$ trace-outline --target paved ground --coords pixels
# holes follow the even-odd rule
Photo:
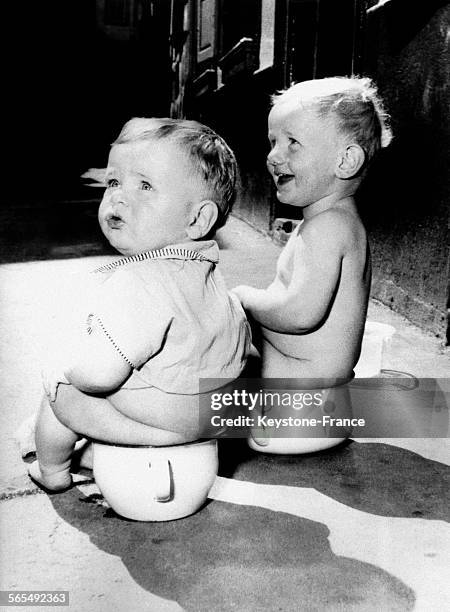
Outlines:
[[[39,365],[51,322],[49,316],[64,294],[75,290],[71,274],[96,267],[111,258],[96,241],[39,245],[41,261],[20,261],[20,252],[0,268],[1,313],[0,334],[1,397],[0,494],[0,589],[69,589],[73,611],[140,610],[238,611],[443,610],[449,607],[448,573],[450,546],[448,525],[448,481],[450,458],[448,439],[355,440],[326,452],[301,457],[276,457],[252,452],[239,441],[222,441],[220,475],[210,494],[211,502],[196,515],[173,523],[138,523],[121,519],[109,509],[87,474],[75,489],[49,498],[29,483],[12,437],[19,424],[35,410],[40,396]],[[382,366],[422,377],[448,379],[450,356],[436,341],[378,303],[370,303],[369,319],[394,325],[397,331],[388,349]],[[221,233],[222,270],[230,287],[241,282],[264,287],[272,278],[279,248],[242,222],[234,218]],[[26,259],[34,256],[29,242]],[[59,284],[62,275],[66,279],[63,292]]]

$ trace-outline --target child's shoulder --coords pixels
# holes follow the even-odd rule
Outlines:
[[[97,293],[104,296],[108,295],[113,300],[116,296],[120,295],[122,300],[126,299],[132,302],[137,299],[142,299],[148,294],[154,295],[164,293],[162,288],[164,284],[164,280],[158,272],[157,261],[146,262],[139,262],[118,260],[110,265],[107,265],[102,268],[95,270],[91,273],[96,283]]]
[[[363,225],[355,209],[332,207],[304,221],[299,228],[299,233],[304,239],[309,240],[328,242],[344,242],[351,241],[365,233]]]

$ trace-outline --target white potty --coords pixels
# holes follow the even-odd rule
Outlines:
[[[334,447],[348,438],[352,432],[351,427],[328,427],[321,425],[308,430],[303,427],[290,431],[290,437],[281,437],[277,431],[271,431],[268,427],[264,430],[253,428],[247,444],[255,451],[273,454],[303,454],[325,450]],[[395,328],[390,325],[367,321],[365,327],[363,338],[360,358],[354,370],[356,378],[371,378],[379,375],[382,369],[383,351],[395,332]],[[308,416],[323,422],[326,415],[347,419],[352,419],[352,393],[350,391],[351,381],[349,385],[319,390],[325,401],[313,411],[309,411]]]
[[[318,399],[316,403],[297,411],[286,408],[280,410],[278,416],[291,419],[292,424],[282,430],[276,427],[251,427],[248,444],[253,450],[265,453],[276,454],[305,454],[324,450],[334,447],[349,437],[351,433],[351,427],[346,425],[336,425],[337,420],[351,419],[352,415],[350,393],[347,384],[329,388],[310,390],[306,391]],[[284,396],[290,394],[293,398],[300,390],[284,392]],[[283,430],[286,435],[282,434]]]
[[[207,440],[174,446],[157,447],[112,445],[94,442],[94,451],[93,472],[96,483],[105,499],[116,513],[127,518],[142,521],[168,521],[178,519],[194,513],[203,505],[214,482],[218,471],[217,440]]]

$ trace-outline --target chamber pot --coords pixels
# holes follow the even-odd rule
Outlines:
[[[310,394],[320,393],[322,398],[321,402],[307,410],[301,409],[295,416],[291,409],[279,410],[277,416],[282,417],[294,416],[309,419],[310,424],[316,420],[316,425],[306,424],[284,428],[285,437],[276,426],[251,427],[248,441],[249,447],[256,451],[275,454],[301,454],[322,451],[333,447],[341,443],[351,435],[353,427],[347,423],[353,418],[352,403],[353,399],[354,387],[359,387],[356,379],[378,377],[382,372],[384,350],[395,332],[395,328],[388,324],[366,321],[359,361],[354,369],[355,379],[347,384],[326,389],[307,390]],[[295,391],[288,391],[293,395]]]
[[[141,521],[168,521],[178,519],[195,513],[205,502],[216,477],[218,469],[217,440],[205,440],[180,445],[159,447],[117,445],[94,442],[93,472],[96,483],[106,501],[117,514],[130,519]]]
[[[265,453],[276,454],[299,454],[310,453],[325,450],[341,443],[351,435],[352,428],[350,422],[352,418],[352,412],[349,389],[346,384],[336,387],[321,389],[295,390],[285,391],[283,395],[292,397],[292,402],[289,406],[285,405],[278,409],[265,410],[255,417],[255,426],[251,427],[248,439],[248,444],[253,450]],[[313,400],[299,409],[293,408],[295,401],[301,395]]]

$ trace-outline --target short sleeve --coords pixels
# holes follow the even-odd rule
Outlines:
[[[123,270],[118,270],[107,279],[96,292],[88,309],[86,320],[86,331],[90,334],[96,333],[105,335],[120,355],[134,368],[138,368],[146,362],[161,348],[173,318],[166,302],[163,298],[162,289],[156,282],[152,284],[146,283],[131,271]]]

